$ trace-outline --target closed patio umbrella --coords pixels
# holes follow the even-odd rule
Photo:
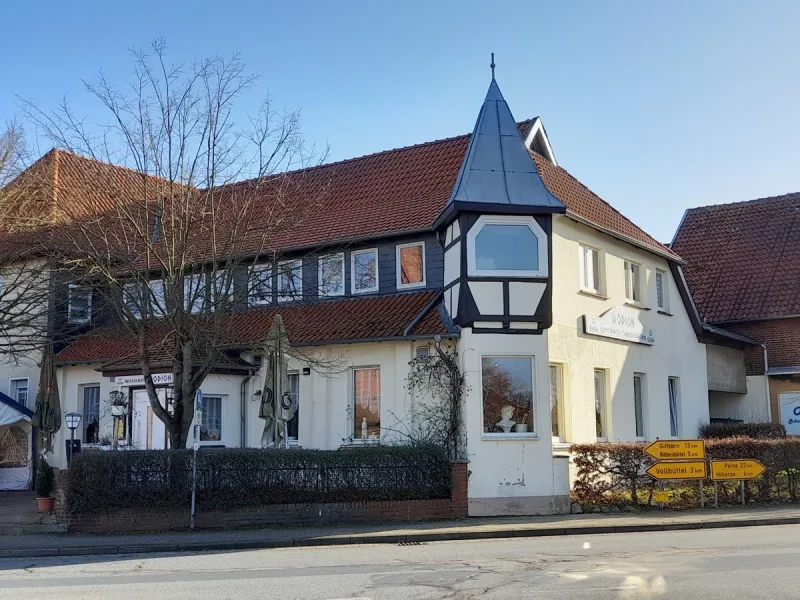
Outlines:
[[[265,346],[265,356],[267,372],[262,393],[259,417],[265,420],[261,441],[261,447],[266,448],[278,448],[287,446],[286,431],[286,424],[293,416],[286,411],[292,411],[292,406],[288,394],[288,378],[287,365],[284,353],[288,347],[288,338],[280,315],[275,315]]]
[[[48,344],[43,351],[40,376],[35,405],[35,412],[31,423],[39,432],[42,443],[41,448],[43,452],[52,452],[53,437],[61,427],[61,409],[56,377],[56,370],[54,356],[54,350],[52,344]]]

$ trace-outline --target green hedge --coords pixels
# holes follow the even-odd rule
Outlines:
[[[331,451],[238,449],[201,449],[198,453],[197,501],[199,510],[223,510],[240,506],[267,504],[351,502],[378,500],[399,500],[449,498],[451,491],[451,468],[448,458],[437,448],[401,447],[373,447]],[[108,451],[76,455],[68,472],[65,499],[68,511],[78,514],[121,508],[189,506],[191,492],[192,454],[191,450],[153,450],[149,451]]]
[[[647,444],[621,443],[599,443],[595,444],[577,444],[572,447],[573,459],[577,472],[572,494],[574,500],[588,506],[640,506],[653,504],[653,493],[660,489],[673,491],[671,505],[697,505],[699,492],[697,482],[656,481],[645,472],[655,461],[643,451]],[[760,502],[800,502],[800,438],[759,439],[741,438],[711,439],[706,441],[707,459],[756,459],[768,468],[762,476],[746,484],[748,500]],[[721,484],[721,501],[739,502],[738,481],[731,484]]]
[[[787,434],[784,425],[777,423],[768,423],[717,422],[709,424],[701,425],[699,431],[700,437],[706,439],[717,439],[722,438],[745,437],[760,439],[786,438]]]

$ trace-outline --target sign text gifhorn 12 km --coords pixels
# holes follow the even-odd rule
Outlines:
[[[705,444],[703,440],[659,440],[647,446],[644,450],[647,454],[658,460],[705,459]]]

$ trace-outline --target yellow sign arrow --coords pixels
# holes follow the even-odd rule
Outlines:
[[[647,454],[658,460],[672,460],[705,459],[705,444],[704,440],[658,440],[647,446],[644,450]]]
[[[748,480],[756,478],[764,472],[767,468],[757,460],[747,459],[745,460],[711,460],[711,471],[712,479],[716,481],[737,480]]]
[[[706,465],[704,461],[678,461],[670,462],[656,463],[647,469],[647,473],[652,477],[659,480],[675,480],[706,479]]]

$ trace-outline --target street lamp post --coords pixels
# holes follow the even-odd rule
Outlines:
[[[68,466],[70,466],[73,453],[75,440],[74,438],[75,430],[80,426],[82,418],[82,414],[75,412],[70,412],[65,415],[66,426],[70,429],[70,440],[69,451],[67,455],[67,460]]]

